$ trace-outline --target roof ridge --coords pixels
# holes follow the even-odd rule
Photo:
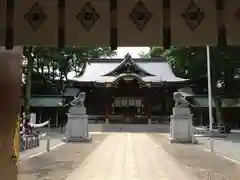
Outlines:
[[[87,61],[90,63],[120,63],[126,59],[124,58],[92,58]],[[159,57],[155,58],[131,58],[133,62],[137,62],[136,63],[140,62],[147,63],[152,62],[150,63],[157,62],[166,62],[167,64],[167,59],[164,57]]]
[[[136,68],[145,74],[149,75],[150,76],[154,76],[154,75],[150,73],[146,70],[140,67],[137,63],[137,62],[132,59],[130,54],[126,54],[124,60],[120,62],[120,64],[112,70],[106,74],[102,76],[107,76],[114,73],[115,75],[114,71],[115,72],[124,66],[125,66],[129,63],[130,63],[129,65],[134,67]]]

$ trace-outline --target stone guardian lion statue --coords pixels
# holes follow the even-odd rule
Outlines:
[[[175,101],[175,107],[178,108],[188,108],[189,106],[189,104],[187,100],[182,96],[180,92],[175,92],[173,95],[173,97]]]
[[[71,103],[72,106],[84,106],[85,96],[86,96],[85,92],[80,92],[78,96],[76,97],[74,97],[74,99]]]

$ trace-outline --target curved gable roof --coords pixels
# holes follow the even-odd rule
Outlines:
[[[129,54],[127,54],[122,62],[114,69],[108,73],[103,76],[111,76],[120,75],[122,73],[126,73],[122,71],[125,69],[131,67],[136,71],[137,71],[141,72],[141,76],[154,76],[154,75],[148,72],[146,71],[148,70],[143,69],[136,64],[134,60],[133,60]],[[131,73],[135,73],[133,72],[128,72]],[[120,71],[121,73],[117,72]]]
[[[91,59],[87,65],[85,71],[85,73],[80,77],[75,77],[75,73],[73,72],[72,72],[68,74],[68,79],[71,80],[81,82],[92,82],[103,83],[110,82],[110,83],[115,81],[117,77],[115,76],[108,76],[109,73],[115,70],[123,63],[125,59],[116,59],[112,58],[114,59]],[[167,82],[182,82],[186,81],[186,79],[180,78],[175,76],[170,66],[165,58],[161,57],[158,58],[140,59],[132,59],[132,60],[137,66],[139,68],[143,71],[152,75],[146,76],[141,77],[144,82],[156,83]]]

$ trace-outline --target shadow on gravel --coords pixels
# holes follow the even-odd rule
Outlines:
[[[22,161],[21,162],[19,170],[19,180],[36,180],[34,179],[41,180],[64,180],[68,175],[70,173],[81,164],[88,155],[108,136],[106,135],[93,135],[93,141],[89,143],[90,142],[78,143],[68,143],[48,153],[46,153],[41,156],[36,157],[28,160]]]
[[[165,136],[157,134],[153,134],[152,137],[155,142],[160,146],[184,168],[188,170],[193,176],[195,180],[239,180],[240,174],[240,166],[213,153],[204,151],[199,145],[185,144],[176,143],[171,144]]]

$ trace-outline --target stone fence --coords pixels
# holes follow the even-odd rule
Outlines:
[[[20,151],[23,151],[28,149],[32,149],[40,146],[40,137],[38,133],[30,133],[26,134],[22,134],[20,137]]]

